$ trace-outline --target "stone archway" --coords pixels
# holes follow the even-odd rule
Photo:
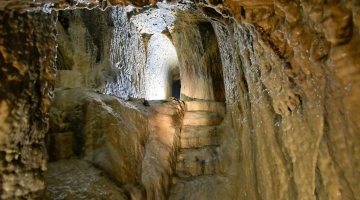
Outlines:
[[[225,101],[225,90],[223,77],[222,64],[218,46],[218,44],[214,29],[211,23],[202,18],[201,18],[190,13],[185,13],[179,10],[177,14],[178,18],[175,22],[175,27],[171,35],[178,54],[181,73],[182,88],[181,89],[181,100],[198,100],[221,101]]]
[[[146,93],[145,98],[149,100],[154,100],[165,99],[172,96],[172,85],[174,80],[180,80],[179,64],[176,51],[174,46],[168,37],[160,33],[156,33],[151,36],[148,44],[147,53],[147,62],[145,70],[146,88]]]

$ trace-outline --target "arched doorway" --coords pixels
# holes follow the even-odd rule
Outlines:
[[[199,18],[188,13],[182,13],[182,11],[178,11],[177,15],[184,15],[184,17],[179,21],[175,23],[174,31],[171,32],[172,39],[178,55],[181,74],[181,100],[197,100],[220,101],[225,101],[225,89],[223,77],[222,64],[217,39],[212,24],[204,19],[203,21]],[[190,21],[193,19],[197,19],[197,21]],[[189,19],[187,21],[183,19]]]
[[[147,62],[145,70],[146,86],[146,94],[145,98],[149,100],[157,100],[166,99],[171,96],[173,96],[179,99],[180,97],[180,75],[179,64],[175,48],[169,38],[162,34],[156,33],[150,37],[148,44],[147,53]]]

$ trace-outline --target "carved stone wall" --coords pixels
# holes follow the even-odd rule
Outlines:
[[[359,44],[360,4],[355,0],[351,1],[249,0],[240,1],[229,0],[225,1],[196,1],[197,8],[206,14],[212,22],[203,17],[191,19],[186,15],[178,15],[178,28],[171,35],[179,57],[180,66],[185,66],[183,73],[185,79],[203,90],[185,89],[183,94],[191,98],[226,100],[234,132],[229,132],[227,139],[230,143],[224,143],[224,157],[229,158],[230,169],[215,178],[206,177],[177,185],[171,197],[175,199],[187,198],[208,199],[219,197],[211,192],[227,193],[225,197],[243,199],[358,199],[360,190],[359,178],[360,144],[359,132],[360,126],[360,66]],[[55,16],[47,13],[50,9],[107,7],[111,5],[124,5],[131,2],[113,1],[4,1],[0,3],[2,32],[0,38],[0,124],[1,198],[6,199],[17,197],[34,198],[42,196],[44,185],[41,172],[46,169],[44,139],[52,95],[51,91],[54,84],[55,40]],[[120,8],[110,8],[116,10],[114,31],[123,37],[117,39],[129,41],[134,36],[128,35],[130,27],[119,20],[127,17]],[[209,69],[203,66],[212,66],[210,72],[217,76],[223,73],[224,85],[213,83],[216,92],[206,89],[211,77],[201,76]],[[92,59],[101,58],[101,47],[98,35],[88,35],[96,51],[89,51]],[[60,46],[59,61],[63,60],[62,69],[69,70],[73,63],[68,61],[68,56]],[[133,48],[111,47],[133,57],[138,54],[126,53]],[[83,32],[94,26],[89,22],[80,22]],[[145,94],[135,89],[124,89],[126,95],[131,93]],[[135,5],[141,6],[148,5],[149,1],[131,1]],[[118,80],[116,75],[113,88],[127,84]],[[36,11],[21,14],[9,10],[16,9]],[[119,68],[114,71],[124,73],[134,68]],[[165,193],[153,189],[161,196],[168,194],[168,186]],[[111,62],[115,65],[119,60],[113,58]],[[131,80],[139,80],[129,76]],[[130,66],[125,63],[120,66]],[[146,188],[152,188],[150,183]],[[185,192],[180,194],[175,191]]]
[[[145,96],[145,86],[144,79],[140,78],[145,76],[143,68],[146,63],[146,55],[143,41],[140,35],[130,23],[126,9],[118,7],[115,7],[102,11],[98,9],[92,10],[75,10],[61,11],[59,15],[59,21],[56,26],[59,32],[58,39],[58,57],[57,62],[58,70],[58,75],[56,81],[56,87],[80,87],[92,89],[107,94],[114,95],[121,98],[126,99],[130,97],[137,98],[141,98]]]
[[[222,101],[225,101],[225,94],[220,56],[217,44],[217,39],[213,28],[210,22],[204,17],[181,10],[177,10],[176,15],[177,19],[174,23],[174,28],[171,34],[179,59],[179,62],[182,85],[181,91],[182,99],[198,99]]]

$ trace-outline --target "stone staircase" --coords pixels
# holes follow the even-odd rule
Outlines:
[[[179,178],[184,178],[221,173],[220,160],[219,160],[217,148],[220,144],[220,132],[219,126],[223,120],[226,111],[224,102],[208,101],[185,101],[186,110],[183,122],[183,125],[180,136],[180,145],[177,157],[176,171]]]

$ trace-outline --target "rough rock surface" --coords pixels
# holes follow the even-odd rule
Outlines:
[[[176,15],[176,20],[174,23],[174,28],[171,34],[179,59],[182,86],[181,91],[181,96],[183,100],[192,99],[200,99],[220,101],[225,101],[225,94],[220,56],[216,36],[214,30],[210,22],[203,17],[190,13],[181,10],[177,10]]]
[[[174,183],[169,198],[173,200],[180,199],[202,199],[206,200],[227,199],[241,199],[239,194],[241,191],[239,190],[240,182],[244,181],[240,177],[239,155],[238,146],[229,118],[225,118],[222,123],[216,126],[216,142],[209,145],[198,146],[199,143],[193,143],[186,147],[180,146],[178,154],[176,176],[174,179]],[[214,111],[219,107],[212,103],[210,107],[204,106],[205,108]],[[186,131],[186,126],[184,126],[180,135],[181,140],[185,139],[184,131]],[[205,128],[210,126],[201,126]],[[212,137],[212,135],[207,135],[208,137]],[[206,138],[206,140],[210,140],[210,138]],[[203,138],[196,138],[199,140]]]
[[[136,106],[124,100],[111,96],[95,93],[90,90],[85,90],[82,88],[74,88],[72,89],[57,89],[55,93],[56,98],[54,100],[53,107],[66,113],[65,123],[69,124],[68,131],[72,132],[75,146],[71,142],[61,145],[69,145],[66,149],[73,149],[75,155],[81,157],[103,170],[114,180],[121,184],[127,183],[134,184],[139,181],[141,170],[142,160],[144,156],[144,149],[148,136],[148,117],[146,111],[147,108],[140,103]],[[50,133],[52,135],[58,133]],[[58,145],[50,145],[55,147]]]
[[[79,159],[85,160],[102,170],[113,181],[120,186],[132,198],[140,198],[146,195],[148,199],[167,199],[172,183],[172,176],[175,172],[176,152],[179,134],[183,116],[184,105],[173,98],[166,101],[149,101],[149,106],[144,106],[142,101],[133,99],[128,101],[104,94],[100,94],[81,88],[74,88],[70,89],[56,89],[52,110],[61,110],[65,117],[62,123],[68,125],[68,129],[61,133],[53,133],[51,128],[48,136],[53,139],[49,144],[49,156],[50,160],[66,159],[71,155],[70,150]],[[66,184],[66,179],[62,179],[54,183],[50,180],[54,175],[49,171],[46,178],[50,181],[48,191],[59,199],[61,195],[57,188]],[[68,163],[60,160],[54,163],[60,162],[65,165]],[[71,183],[78,188],[80,183]],[[57,168],[63,164],[53,164]],[[69,138],[73,138],[74,142],[69,142]],[[66,143],[60,143],[67,139]]]
[[[146,189],[146,199],[154,199],[165,200],[169,198],[171,188],[173,183],[172,179],[175,173],[176,167],[176,156],[179,143],[179,137],[184,115],[184,103],[180,102],[173,98],[169,98],[168,103],[164,104],[156,105],[150,110],[149,137],[145,147],[146,152],[143,160],[141,180]]]
[[[355,54],[345,51],[346,47],[353,43],[331,43],[324,30],[315,27],[321,24],[301,20],[300,15],[305,20],[305,14],[293,7],[296,3],[283,2],[282,9],[291,9],[279,11],[266,6],[260,9],[245,8],[245,19],[251,19],[258,23],[238,26],[233,20],[226,25],[214,23],[222,56],[227,97],[234,127],[241,154],[241,176],[244,180],[240,198],[263,199],[357,199],[359,195],[359,123],[357,103],[352,103],[355,93],[350,91],[358,87],[356,73],[350,76],[346,73],[359,66],[354,61],[359,58],[350,56]],[[257,19],[261,12],[269,14],[266,18]],[[340,48],[344,49],[336,57],[331,55]],[[300,5],[306,10],[310,5],[305,4]],[[334,26],[333,31],[343,28]],[[337,7],[345,10],[342,4]],[[323,6],[324,13],[328,6]],[[279,16],[277,12],[284,14]]]
[[[72,159],[49,163],[48,168],[44,175],[47,181],[47,188],[48,192],[47,197],[50,199],[66,199],[70,200],[85,199],[83,200],[92,199],[124,200],[128,199],[127,193],[108,178],[104,172],[96,168],[90,164],[83,160],[72,158]]]
[[[58,73],[56,81],[56,87],[79,87],[90,88],[102,93],[114,95],[124,99],[131,97],[136,98],[142,98],[145,94],[145,85],[144,80],[140,78],[145,76],[143,68],[146,61],[146,55],[141,35],[135,31],[135,27],[129,23],[127,10],[119,7],[110,8],[105,11],[95,10],[88,10],[60,11],[57,25],[58,35],[58,55],[57,61]]]
[[[34,199],[43,195],[45,184],[42,173],[46,168],[44,136],[47,131],[49,118],[49,111],[53,95],[52,92],[54,84],[56,47],[56,33],[55,29],[56,15],[42,12],[22,13],[7,11],[0,11],[0,130],[0,199],[16,199],[21,198]]]
[[[109,8],[105,11],[91,10],[60,11],[57,25],[58,33],[58,57],[57,61],[58,73],[56,87],[82,87],[91,88],[102,93],[114,95],[124,99],[133,98],[144,98],[153,100],[166,99],[171,96],[173,80],[181,79],[181,88],[182,98],[189,99],[225,100],[225,95],[220,56],[216,38],[211,23],[204,18],[187,11],[175,9],[177,7],[160,4],[161,9],[150,9],[140,12],[130,8]],[[89,18],[95,18],[90,23]]]
[[[151,192],[147,193],[149,198],[164,198],[168,194],[171,199],[360,199],[359,162],[360,97],[358,93],[360,86],[360,57],[357,48],[359,43],[360,5],[358,1],[243,0],[212,1],[208,0],[189,5],[204,13],[208,18],[179,10],[172,28],[167,24],[168,31],[163,32],[172,40],[179,59],[179,66],[184,83],[190,85],[182,90],[184,99],[226,100],[228,113],[225,119],[224,140],[216,147],[221,164],[221,174],[209,174],[183,179],[175,176],[170,192],[169,175],[174,166],[171,162],[175,156],[160,165],[168,167],[158,174],[166,174],[146,183],[144,187]],[[20,0],[16,1],[2,1],[0,5],[2,25],[8,33],[14,33],[13,41],[4,33],[0,36],[1,58],[1,75],[8,78],[1,79],[1,135],[6,139],[1,139],[2,165],[1,181],[2,187],[2,198],[25,197],[33,198],[42,195],[43,184],[40,167],[44,160],[43,138],[47,128],[47,116],[51,94],[43,87],[53,87],[52,77],[40,74],[53,65],[55,42],[53,37],[54,17],[45,13],[51,9],[107,7],[115,4],[124,5],[131,3],[138,6],[148,5],[150,1],[94,1]],[[128,63],[122,63],[115,74],[113,88],[139,83],[143,74],[132,73],[124,83],[117,80],[121,73],[126,73],[134,68],[120,68]],[[89,58],[95,60],[102,50],[98,39],[100,35],[91,35],[90,42],[79,43],[84,52],[86,44],[92,45]],[[22,30],[8,19],[34,24],[29,34],[18,34]],[[58,61],[63,60],[64,71],[76,61],[69,61],[67,54],[62,50]],[[114,29],[128,36],[129,25],[114,22]],[[14,67],[7,65],[19,61],[26,67],[14,71],[18,79],[10,73]],[[9,14],[12,9],[43,11],[40,13]],[[86,33],[91,22],[78,22],[80,33]],[[19,53],[33,46],[32,52],[41,52],[30,58]],[[136,89],[138,85],[132,89],[126,86],[125,95],[137,93],[140,97],[145,94]],[[129,189],[134,197],[142,194],[142,188]],[[116,17],[127,17],[120,8],[110,8],[117,11]],[[136,170],[146,168],[142,165],[129,173],[132,181]],[[175,151],[171,148],[166,148],[166,157]],[[116,42],[119,51],[124,43]],[[134,50],[125,46],[123,52]],[[162,154],[155,152],[147,158]],[[166,160],[159,156],[154,160]],[[165,187],[159,188],[163,180]],[[130,38],[136,35],[130,32]],[[112,67],[120,60],[113,62]],[[64,129],[60,126],[54,129]],[[197,91],[196,86],[202,89]]]

